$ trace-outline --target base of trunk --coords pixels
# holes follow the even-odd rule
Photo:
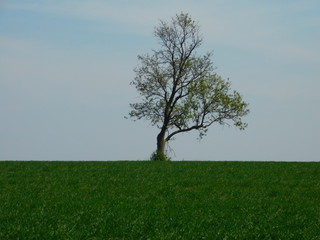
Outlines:
[[[158,135],[157,138],[157,150],[152,154],[151,159],[151,160],[156,161],[170,161],[170,158],[166,156],[165,151],[166,140],[165,137],[165,129],[164,127]]]
[[[151,156],[150,160],[153,161],[170,161],[171,159],[167,156],[166,155],[166,154],[161,152],[157,150],[157,151],[154,152]]]

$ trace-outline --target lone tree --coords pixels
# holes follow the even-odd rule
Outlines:
[[[160,25],[155,28],[154,35],[159,40],[160,46],[160,50],[153,50],[152,54],[139,55],[138,59],[140,63],[135,69],[136,76],[131,84],[135,86],[138,92],[141,96],[141,102],[130,104],[131,109],[129,116],[135,120],[144,118],[151,121],[152,125],[156,126],[161,130],[157,136],[157,150],[153,156],[153,160],[164,160],[168,159],[165,154],[165,146],[168,141],[172,140],[175,135],[193,130],[199,131],[200,139],[205,135],[209,127],[214,123],[230,125],[230,121],[242,130],[248,125],[240,119],[249,113],[248,104],[242,100],[241,96],[238,92],[230,90],[230,82],[223,79],[214,72],[215,68],[211,59],[212,52],[199,56],[196,51],[201,45],[203,40],[199,32],[199,27],[197,23],[191,19],[190,15],[182,13],[172,18],[170,22],[160,21]]]

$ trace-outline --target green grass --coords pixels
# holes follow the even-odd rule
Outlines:
[[[0,162],[0,240],[23,239],[60,239],[136,239],[198,239],[298,239],[320,239],[320,163],[209,162]]]

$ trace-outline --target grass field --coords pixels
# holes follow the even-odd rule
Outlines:
[[[206,239],[210,240],[219,239],[320,239],[320,163],[213,162],[0,162],[0,240],[29,239],[49,240],[54,239],[136,239],[188,239]]]

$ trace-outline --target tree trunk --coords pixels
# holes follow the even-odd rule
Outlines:
[[[165,154],[164,152],[165,150],[165,142],[166,144],[165,137],[165,131],[161,130],[162,131],[158,134],[157,139],[157,151],[162,153]]]

